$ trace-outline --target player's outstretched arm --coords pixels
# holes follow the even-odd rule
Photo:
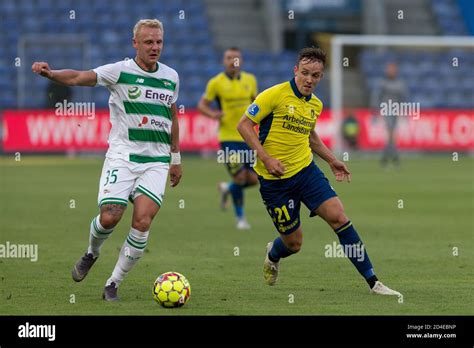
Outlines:
[[[34,62],[32,66],[32,71],[55,82],[63,85],[72,86],[95,86],[97,82],[97,76],[95,72],[91,70],[89,71],[80,71],[67,69],[65,70],[51,70],[47,62]]]
[[[170,181],[171,187],[175,187],[179,183],[182,176],[182,168],[180,163],[179,146],[179,126],[177,112],[176,104],[172,104],[171,108],[172,116],[171,139],[171,154],[172,158],[169,173],[170,177]]]
[[[249,147],[257,152],[257,155],[264,164],[268,172],[273,175],[279,177],[285,174],[285,168],[282,163],[278,160],[269,156],[266,152],[263,147],[260,143],[256,133],[254,129],[255,123],[252,121],[244,114],[239,123],[237,127],[238,131]]]
[[[328,163],[331,169],[336,177],[336,181],[342,181],[346,179],[349,183],[351,180],[351,174],[344,163],[338,160],[332,152],[325,145],[320,138],[316,131],[312,130],[310,133],[310,148],[320,157]]]

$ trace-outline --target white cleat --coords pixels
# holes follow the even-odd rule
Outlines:
[[[269,285],[274,285],[276,282],[278,278],[279,268],[280,262],[273,262],[268,258],[268,254],[272,248],[273,244],[273,242],[269,242],[267,245],[266,249],[266,253],[263,270],[264,278],[265,282]]]
[[[227,210],[228,206],[230,190],[229,192],[229,184],[225,182],[221,182],[219,183],[218,184],[218,191],[220,192],[221,198],[220,204],[221,210]]]
[[[248,230],[252,228],[245,218],[240,218],[242,219],[238,219],[237,222],[236,228],[240,230]]]
[[[400,297],[404,296],[401,293],[391,289],[379,281],[377,281],[374,286],[370,291],[372,293],[382,295],[392,295]]]

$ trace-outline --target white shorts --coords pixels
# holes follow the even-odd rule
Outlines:
[[[134,199],[138,196],[142,194],[146,195],[161,207],[163,200],[169,168],[169,164],[157,162],[149,163],[134,163],[119,159],[115,159],[105,158],[99,185],[98,202],[99,207],[105,204],[120,204],[126,206],[129,200],[133,203]]]

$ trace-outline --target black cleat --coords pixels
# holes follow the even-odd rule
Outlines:
[[[111,284],[105,287],[104,290],[102,297],[104,300],[109,301],[118,301],[119,299],[117,292],[118,288],[117,288],[115,283],[113,282],[111,282]]]
[[[74,281],[79,282],[83,280],[86,276],[93,265],[96,261],[98,257],[94,258],[92,254],[85,253],[77,262],[74,267],[72,271],[72,277]]]

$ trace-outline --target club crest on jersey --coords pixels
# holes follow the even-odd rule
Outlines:
[[[139,87],[135,86],[128,89],[128,97],[131,99],[136,99],[140,97],[141,93],[141,91]]]
[[[260,110],[258,105],[256,104],[252,104],[248,107],[247,111],[249,114],[250,115],[254,117],[257,115]]]

